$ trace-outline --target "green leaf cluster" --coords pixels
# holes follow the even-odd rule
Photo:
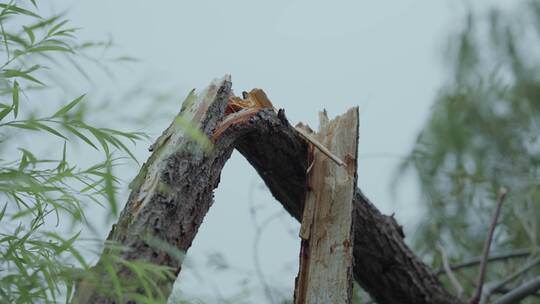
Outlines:
[[[170,270],[141,261],[127,261],[120,258],[120,251],[108,249],[101,260],[103,268],[91,268],[82,249],[86,246],[99,249],[101,241],[82,239],[80,232],[65,227],[80,227],[87,224],[87,205],[99,204],[108,210],[111,218],[115,218],[119,211],[117,195],[119,181],[113,172],[123,158],[135,159],[127,142],[135,143],[146,137],[143,133],[122,131],[95,125],[89,122],[85,104],[88,98],[84,94],[66,101],[51,113],[44,113],[43,109],[53,108],[45,91],[53,88],[46,77],[59,72],[59,58],[66,58],[86,77],[84,70],[77,62],[88,48],[106,48],[110,44],[101,42],[77,44],[76,30],[63,15],[44,17],[40,15],[38,0],[0,1],[0,293],[0,303],[47,303],[70,302],[77,281],[93,282],[106,293],[112,289],[115,297],[125,293],[142,303],[163,302],[166,298],[158,292],[160,288],[154,284],[158,278],[170,275]],[[69,152],[77,148],[83,151],[96,150],[103,154],[103,161],[84,167],[71,163]],[[56,147],[49,157],[41,157],[38,144],[26,148],[22,145],[23,139]],[[125,267],[135,274],[132,283],[115,280],[115,267]],[[103,283],[90,279],[103,269],[111,273],[111,284],[106,289]],[[42,103],[37,112],[31,109],[36,102]],[[120,61],[131,60],[131,57],[120,57]]]

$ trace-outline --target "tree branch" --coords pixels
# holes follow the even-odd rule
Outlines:
[[[488,261],[489,262],[502,261],[514,258],[522,258],[527,257],[531,255],[532,250],[527,248],[525,249],[519,249],[506,252],[497,253],[489,256]],[[475,266],[481,263],[483,257],[476,257],[467,261],[454,265],[450,265],[450,269],[453,271],[459,270],[461,269]],[[444,267],[442,267],[436,271],[436,275],[438,276],[445,273]]]
[[[480,300],[484,283],[486,270],[488,262],[489,254],[494,232],[500,213],[503,204],[506,197],[507,191],[506,189],[502,188],[499,193],[497,206],[490,225],[488,234],[486,238],[483,251],[483,255],[480,267],[480,272],[477,285],[476,293],[471,299],[469,303],[473,304],[477,304]]]
[[[489,284],[483,296],[482,303],[485,303],[493,292],[505,286],[505,285],[518,278],[539,264],[540,264],[540,257],[536,257],[536,258],[529,262],[524,266],[520,269],[501,280]]]
[[[499,296],[501,296],[510,292],[514,289],[512,288],[506,288],[502,287],[492,292],[495,294],[499,294]],[[540,298],[540,292],[536,291],[538,292],[532,293],[530,295],[531,297]]]
[[[441,254],[444,269],[457,294],[458,298],[462,298],[464,291],[464,290],[459,281],[455,276],[450,267],[447,255],[443,247],[439,244],[437,244],[437,247]]]
[[[167,250],[146,241],[148,236],[157,239],[184,253],[190,246],[205,215],[213,202],[213,189],[218,185],[222,168],[234,149],[238,149],[258,172],[274,196],[292,216],[299,220],[303,211],[305,199],[308,144],[288,122],[282,109],[277,113],[271,108],[236,109],[226,116],[225,111],[231,91],[231,82],[226,78],[213,84],[199,96],[202,106],[195,109],[182,109],[194,115],[192,120],[205,136],[213,139],[214,145],[212,151],[205,151],[181,130],[176,130],[174,122],[160,139],[148,161],[143,167],[126,205],[108,239],[129,249],[122,252],[122,258],[129,260],[141,259],[159,265],[170,267],[176,275],[181,271],[181,261],[173,257]],[[462,302],[445,290],[430,269],[415,256],[405,243],[403,231],[393,217],[382,215],[357,187],[353,197],[354,236],[353,255],[354,260],[353,275],[360,285],[380,304],[420,304],[424,303],[457,304]],[[114,299],[109,298],[82,281],[77,287],[74,303],[113,303]],[[169,294],[174,279],[165,278],[155,284],[162,287],[163,294]],[[128,270],[121,268],[117,274],[120,279],[128,279],[134,275]],[[109,275],[103,271],[101,280],[106,282]],[[257,93],[256,99],[267,97]]]
[[[427,266],[418,259],[405,243],[403,231],[393,217],[381,214],[363,193],[357,188],[353,199],[354,231],[354,239],[353,254],[354,258],[353,273],[356,280],[364,290],[366,290],[377,303],[407,304],[434,303],[438,304],[449,303],[462,303],[460,300],[446,291]],[[276,114],[269,111],[261,111],[251,123],[259,125],[237,140],[236,148],[250,163],[255,168],[266,184],[273,195],[294,218],[300,220],[303,213],[306,179],[306,172],[309,166],[307,162],[307,144],[294,128],[289,124],[282,109]]]
[[[493,304],[508,304],[519,303],[523,299],[530,295],[531,295],[540,290],[540,275],[534,279],[525,283],[518,287],[512,290],[495,301]]]

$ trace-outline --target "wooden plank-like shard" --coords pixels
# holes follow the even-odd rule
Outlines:
[[[319,147],[313,149],[309,161],[313,163],[307,179],[308,185],[300,234],[302,241],[300,257],[300,268],[296,283],[295,294],[295,304],[314,303],[351,303],[352,292],[353,244],[352,222],[353,198],[356,187],[356,179],[358,132],[358,108],[354,108],[329,122],[326,112],[322,112],[320,116],[320,128],[318,133],[309,135],[337,158],[345,161],[341,164],[328,157],[328,153]]]

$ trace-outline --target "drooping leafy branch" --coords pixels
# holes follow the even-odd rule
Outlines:
[[[89,113],[84,105],[87,97],[83,95],[60,102],[50,101],[54,96],[55,85],[48,82],[57,75],[62,61],[72,64],[75,70],[87,76],[79,63],[80,59],[92,59],[83,52],[91,48],[109,47],[109,44],[89,42],[79,43],[76,38],[77,31],[63,15],[40,17],[38,1],[11,0],[0,3],[0,199],[2,203],[0,211],[0,303],[53,303],[70,300],[75,283],[83,277],[108,293],[120,294],[143,286],[149,296],[139,295],[141,302],[160,302],[166,299],[154,296],[152,283],[156,277],[167,275],[169,270],[139,261],[124,261],[115,254],[115,245],[111,243],[104,265],[109,265],[108,271],[114,272],[115,265],[122,264],[138,275],[134,282],[122,282],[112,279],[113,290],[92,278],[97,270],[91,268],[80,248],[85,244],[94,247],[98,244],[80,238],[80,233],[65,227],[85,225],[87,205],[93,203],[102,205],[113,218],[118,215],[117,190],[119,181],[113,172],[125,155],[136,160],[125,141],[138,142],[146,136],[141,132],[125,132],[89,123]],[[77,149],[102,151],[103,160],[84,167],[73,163],[68,152]],[[63,104],[54,110],[57,103]]]

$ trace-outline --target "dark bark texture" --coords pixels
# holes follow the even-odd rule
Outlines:
[[[409,304],[431,303],[448,304],[462,302],[445,290],[429,268],[415,256],[405,243],[403,231],[394,218],[381,213],[357,187],[353,203],[354,231],[354,278],[371,296],[379,304]],[[307,163],[307,143],[287,121],[283,109],[276,115],[266,110],[258,115],[262,119],[257,126],[236,141],[236,148],[252,165],[263,179],[273,195],[293,217],[300,221],[302,216],[305,192]]]
[[[204,151],[191,140],[185,138],[165,137],[165,145],[171,147],[178,146],[172,153],[154,151],[147,164],[161,163],[154,167],[158,181],[152,179],[152,165],[142,175],[143,183],[134,188],[115,228],[111,232],[108,239],[132,249],[123,251],[123,257],[129,260],[140,259],[172,268],[177,275],[181,269],[181,261],[172,257],[170,253],[147,242],[148,237],[158,239],[183,252],[188,250],[205,215],[213,202],[213,190],[217,187],[223,166],[235,148],[247,159],[263,179],[273,195],[294,218],[301,220],[305,196],[308,144],[288,122],[283,110],[261,109],[228,126],[214,141],[214,148],[210,151]],[[428,267],[417,258],[404,242],[402,229],[391,216],[384,216],[360,191],[356,189],[353,202],[354,232],[354,278],[372,297],[377,303],[386,304],[463,303],[445,290]],[[226,78],[211,86],[209,96],[213,100],[198,110],[205,113],[198,123],[204,134],[211,138],[220,123],[224,120],[226,103],[231,92],[231,82]],[[107,297],[83,281],[77,287],[74,303],[116,303],[113,299]],[[169,294],[174,278],[159,283],[165,294]],[[134,274],[123,268],[118,274],[122,279]],[[108,275],[103,272],[103,281]],[[140,195],[146,191],[148,195]]]

